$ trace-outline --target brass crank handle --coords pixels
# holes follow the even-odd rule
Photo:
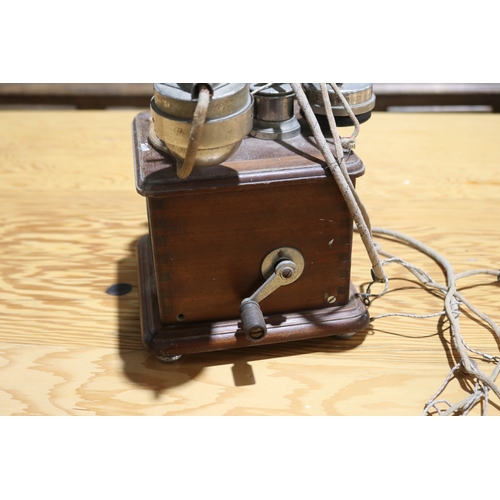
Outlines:
[[[277,263],[274,272],[257,291],[249,297],[243,300],[240,307],[240,312],[243,330],[247,339],[253,341],[260,341],[267,335],[267,327],[259,303],[261,301],[280,287],[292,283],[298,279],[302,273],[302,269],[298,267],[294,261],[289,260],[285,260]]]

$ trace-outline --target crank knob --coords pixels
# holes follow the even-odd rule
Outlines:
[[[247,339],[256,342],[261,340],[267,335],[267,329],[261,308],[257,302],[249,299],[244,299],[241,304],[240,308],[240,312],[243,330]]]

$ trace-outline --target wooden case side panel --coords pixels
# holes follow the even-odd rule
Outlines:
[[[305,267],[302,276],[294,283],[282,287],[262,301],[261,308],[266,315],[321,308],[329,305],[327,299],[334,296],[339,306],[349,301],[352,236],[352,220],[333,178],[326,177],[308,182],[282,182],[265,185],[177,193],[161,198],[148,199],[148,206],[161,319],[164,324],[176,323],[180,319],[190,322],[221,320],[238,317],[241,300],[254,292],[265,281],[260,272],[263,259],[272,250],[285,246],[297,248],[304,255]]]

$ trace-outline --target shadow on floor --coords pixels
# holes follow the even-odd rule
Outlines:
[[[196,378],[207,367],[226,365],[231,369],[235,386],[253,385],[257,383],[252,370],[251,362],[285,357],[317,352],[333,354],[356,348],[372,330],[368,329],[360,331],[350,338],[327,337],[270,345],[266,345],[182,356],[177,362],[169,364],[162,363],[146,351],[142,346],[139,304],[138,273],[136,250],[139,239],[131,241],[129,255],[118,263],[116,289],[127,293],[120,296],[118,302],[118,322],[119,350],[123,363],[123,370],[128,379],[139,386],[153,390],[158,397],[166,390],[186,383]]]

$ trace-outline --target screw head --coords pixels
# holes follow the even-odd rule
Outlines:
[[[294,273],[294,269],[290,267],[287,266],[282,268],[280,273],[283,278],[288,279],[292,277]]]
[[[336,301],[336,297],[334,296],[328,296],[327,298],[327,302],[331,304],[335,303]]]
[[[251,339],[255,340],[259,340],[264,337],[266,333],[265,329],[260,326],[253,326],[248,333],[248,335]]]

